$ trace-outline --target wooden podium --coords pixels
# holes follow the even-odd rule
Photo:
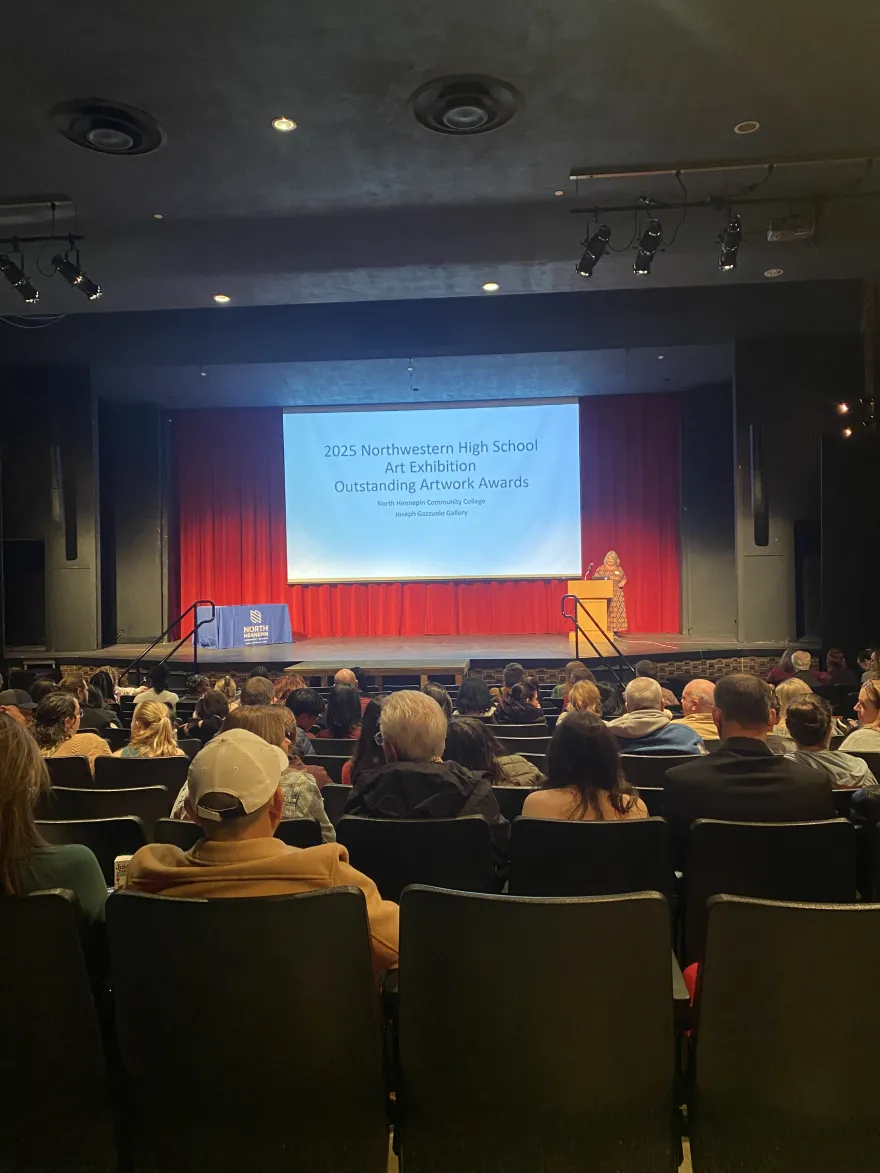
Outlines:
[[[568,580],[567,592],[581,600],[605,631],[612,635],[608,627],[608,609],[614,585],[608,580]],[[597,644],[608,646],[605,637],[596,625],[581,608],[577,606],[578,623],[582,630]],[[571,653],[574,658],[576,645],[574,627],[569,634],[569,641]],[[591,650],[585,640],[581,637],[581,655],[590,654]]]

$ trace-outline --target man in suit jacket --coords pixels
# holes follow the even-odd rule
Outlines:
[[[689,827],[699,818],[754,822],[790,822],[836,818],[830,780],[791,759],[773,754],[765,742],[770,729],[769,685],[748,673],[725,676],[716,684],[713,716],[721,740],[717,752],[669,769],[664,789],[664,816],[672,828],[678,866],[682,863]]]

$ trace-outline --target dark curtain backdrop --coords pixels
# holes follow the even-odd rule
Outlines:
[[[287,581],[282,429],[280,409],[261,408],[176,412],[172,423],[178,502],[180,606],[202,597],[223,604],[288,602],[293,630],[310,637],[335,636],[553,633],[568,630],[559,610],[565,583],[557,580],[288,586]],[[583,564],[601,560],[607,548],[617,548],[629,580],[626,592],[631,630],[677,632],[680,624],[678,396],[670,395],[589,398],[580,400]],[[577,486],[567,486],[560,469],[559,492],[578,491]],[[314,509],[304,484],[302,508]]]

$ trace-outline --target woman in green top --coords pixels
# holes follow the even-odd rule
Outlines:
[[[59,888],[70,889],[75,893],[87,921],[93,923],[103,920],[107,889],[98,861],[89,848],[77,844],[53,846],[43,842],[34,821],[34,809],[39,797],[50,787],[47,767],[36,743],[27,731],[4,713],[0,713],[0,896],[18,896],[44,889]]]

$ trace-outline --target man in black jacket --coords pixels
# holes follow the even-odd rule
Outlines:
[[[455,763],[442,761],[448,723],[442,710],[434,699],[420,692],[402,691],[391,695],[383,705],[380,721],[380,735],[386,763],[365,775],[353,789],[346,802],[345,813],[377,818],[452,818],[480,814],[488,824],[497,863],[506,860],[510,833],[509,823],[501,814],[490,784],[486,778]]]
[[[713,715],[721,741],[717,751],[668,770],[664,790],[664,816],[672,829],[678,866],[683,858],[688,830],[695,820],[702,818],[752,822],[787,822],[830,819],[836,816],[830,779],[788,758],[774,755],[765,742],[770,728],[769,685],[752,675],[735,674],[723,677],[716,685]]]

